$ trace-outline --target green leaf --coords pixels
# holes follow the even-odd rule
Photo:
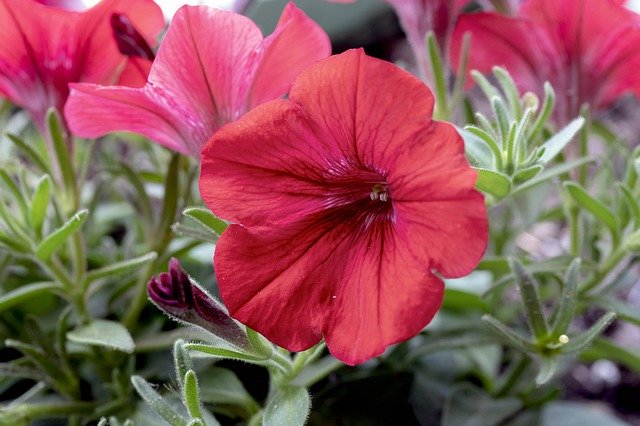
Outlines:
[[[299,387],[293,387],[289,386],[278,390],[269,400],[265,409],[263,420],[263,426],[281,426],[285,425],[290,426],[304,426],[309,413],[311,404],[309,395],[306,389]]]
[[[520,170],[514,175],[513,179],[514,183],[519,184],[527,181],[535,176],[543,170],[543,166],[539,165],[534,165],[521,170]]]
[[[40,243],[36,248],[35,253],[37,257],[43,260],[47,260],[58,248],[64,244],[67,239],[80,229],[86,219],[88,212],[87,210],[80,210],[59,228],[54,231],[46,237]]]
[[[633,194],[631,190],[626,184],[622,183],[618,183],[620,189],[623,196],[625,202],[629,208],[631,215],[633,219],[633,229],[640,229],[640,206],[637,200]]]
[[[469,126],[464,129],[457,129],[463,139],[467,156],[471,157],[470,161],[474,167],[475,166],[485,169],[489,169],[493,170],[495,161],[496,152],[494,148],[497,148],[491,136],[482,130],[473,126]],[[480,137],[477,133],[482,132],[483,137]],[[497,155],[501,155],[498,148]]]
[[[583,126],[585,122],[583,116],[575,119],[553,136],[540,147],[544,149],[544,151],[539,160],[542,164],[546,164],[557,156],[575,136]]]
[[[529,135],[529,139],[532,140],[536,138],[540,134],[544,128],[554,108],[555,104],[555,93],[552,86],[547,82],[545,82],[544,87],[544,98],[543,105],[541,111],[536,120],[531,128],[532,129]]]
[[[114,263],[98,269],[93,270],[87,273],[85,281],[89,283],[103,278],[112,277],[136,271],[146,264],[153,261],[157,258],[157,253],[151,252],[144,255],[131,259]]]
[[[21,191],[11,177],[2,169],[0,169],[0,180],[2,183],[3,189],[7,190],[13,197],[13,198],[17,203],[19,207],[25,222],[25,224],[29,217],[29,209],[26,201]]]
[[[47,114],[47,122],[56,157],[57,163],[63,179],[64,187],[68,189],[77,188],[77,184],[73,164],[69,155],[69,150],[59,116],[55,109],[51,108]]]
[[[0,299],[0,312],[1,312],[32,298],[40,296],[40,295],[54,292],[59,289],[59,286],[54,283],[48,282],[40,282],[22,286],[1,296]]]
[[[512,195],[522,192],[553,178],[566,173],[576,168],[593,161],[593,158],[585,157],[577,160],[562,163],[544,171],[523,183],[515,187],[512,191]]]
[[[258,356],[253,354],[249,354],[230,349],[218,347],[210,345],[197,343],[188,343],[184,345],[187,350],[194,351],[212,356],[212,357],[233,359],[247,362],[260,364],[269,359],[262,356]]]
[[[437,41],[433,31],[429,31],[426,36],[427,46],[435,89],[436,106],[436,114],[440,114],[443,110],[446,115],[447,107],[447,87],[445,75],[445,71],[442,59],[442,54],[439,49]],[[447,117],[437,117],[443,119]]]
[[[577,289],[579,273],[581,265],[581,258],[576,258],[571,264],[567,272],[564,282],[561,301],[560,301],[556,313],[556,317],[553,325],[551,334],[555,337],[567,332],[574,315],[578,299]]]
[[[194,370],[189,370],[185,375],[183,381],[183,400],[188,412],[192,419],[198,419],[202,420],[203,416],[198,391],[198,382]]]
[[[106,320],[96,319],[85,325],[79,327],[67,333],[67,338],[71,341],[83,344],[105,347],[129,353],[133,352],[135,348],[134,342],[131,336],[125,327],[120,323]]]
[[[454,389],[445,404],[443,411],[442,426],[466,426],[497,425],[513,415],[522,407],[522,402],[516,397],[508,398],[494,399],[481,390],[470,385],[461,385]]]
[[[195,220],[204,227],[217,235],[221,235],[228,226],[228,223],[216,217],[211,211],[206,208],[202,207],[189,207],[183,210],[183,215],[190,217]]]
[[[488,314],[482,315],[482,321],[492,330],[506,342],[523,353],[531,353],[535,352],[535,346],[527,339],[511,329],[494,317]]]
[[[494,96],[490,100],[493,113],[497,121],[503,147],[507,146],[509,132],[511,127],[511,121],[505,105],[503,99],[499,96]]]
[[[39,179],[30,204],[30,221],[33,228],[38,234],[41,232],[42,227],[46,214],[47,208],[49,204],[51,196],[51,179],[49,175],[44,175]]]
[[[216,404],[236,405],[237,406],[248,407],[257,412],[257,404],[234,373],[227,369],[219,367],[211,367],[203,374],[199,381],[200,393],[200,399],[204,402]]]
[[[154,389],[145,379],[139,376],[132,376],[131,381],[138,394],[149,406],[172,426],[186,426],[188,421],[175,411],[167,401],[158,393]]]
[[[40,154],[32,147],[28,144],[22,139],[15,135],[11,134],[7,134],[7,137],[22,151],[41,172],[51,175],[51,171],[48,165]]]
[[[174,344],[173,352],[174,364],[176,372],[176,375],[179,381],[180,386],[183,386],[183,379],[189,370],[193,370],[193,364],[188,352],[184,347],[185,343],[182,339],[178,339]]]
[[[608,312],[599,319],[591,328],[579,335],[573,338],[561,348],[563,353],[572,353],[579,352],[583,350],[592,343],[594,339],[600,335],[616,318],[616,314],[613,312]]]
[[[593,197],[580,185],[574,182],[565,182],[564,186],[573,199],[583,208],[587,210],[591,213],[610,230],[614,238],[618,237],[619,227],[618,220],[612,212],[601,202]]]
[[[546,357],[541,359],[541,365],[538,373],[535,378],[536,386],[542,386],[548,383],[554,376],[558,370],[558,363],[557,358],[550,358]]]
[[[492,170],[475,168],[478,174],[476,185],[477,188],[482,191],[493,195],[498,198],[502,198],[509,194],[511,187],[511,182],[508,177],[498,172]]]
[[[481,298],[478,294],[470,293],[465,291],[454,289],[446,288],[442,308],[452,310],[463,311],[467,311],[472,309],[476,309],[487,312],[488,310],[488,306],[485,300]]]
[[[267,339],[257,332],[253,330],[246,326],[247,337],[252,347],[256,353],[269,359],[272,355],[274,350],[274,346]]]
[[[538,341],[546,338],[548,334],[548,326],[543,312],[543,308],[538,295],[537,288],[537,283],[532,275],[525,270],[520,262],[514,258],[510,259],[511,268],[515,276],[521,295],[521,299],[529,326],[533,334]]]
[[[520,94],[513,80],[507,70],[501,67],[494,66],[492,70],[494,75],[507,99],[511,110],[514,114],[514,117],[518,117],[521,115]]]

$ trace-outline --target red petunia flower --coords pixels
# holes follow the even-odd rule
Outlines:
[[[305,350],[325,338],[330,351],[343,362],[355,365],[383,352],[386,346],[412,337],[430,322],[443,300],[443,277],[460,277],[472,271],[481,258],[487,243],[487,216],[482,195],[474,189],[476,174],[467,163],[461,138],[450,124],[432,121],[433,96],[426,86],[413,76],[391,64],[365,55],[362,50],[352,50],[321,61],[300,73],[293,85],[288,99],[269,102],[216,133],[203,150],[200,188],[204,201],[219,216],[234,222],[219,240],[214,259],[216,275],[223,300],[233,316],[277,344],[294,351]]]
[[[72,85],[72,93],[65,112],[70,128],[74,134],[85,137],[97,137],[113,131],[130,131],[139,133],[168,148],[197,157],[205,143],[218,128],[237,119],[257,105],[282,96],[287,92],[295,76],[301,69],[330,54],[330,42],[325,32],[290,2],[284,10],[274,33],[264,39],[258,28],[250,19],[235,13],[202,6],[183,6],[175,15],[151,69],[148,82],[143,88],[107,87],[85,84]]]
[[[486,73],[495,65],[503,66],[509,71],[522,90],[531,91],[540,95],[545,81],[550,81],[557,95],[556,122],[564,123],[577,116],[582,105],[588,103],[595,110],[602,109],[628,91],[640,96],[640,28],[638,15],[624,8],[621,0],[527,0],[521,6],[518,17],[512,18],[493,13],[480,13],[460,17],[452,39],[452,59],[456,61],[464,32],[470,32],[472,37],[469,67]]]
[[[111,14],[120,13],[128,17],[148,42],[152,44],[164,27],[164,22],[160,8],[152,0],[104,0],[94,7],[83,12],[77,12],[61,8],[42,5],[33,0],[0,0],[0,96],[5,97],[29,112],[36,125],[42,132],[47,110],[52,107],[62,110],[69,93],[68,84],[72,82],[91,82],[105,84],[115,84],[129,59],[119,51],[110,23]]]

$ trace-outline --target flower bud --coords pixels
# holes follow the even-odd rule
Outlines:
[[[531,92],[527,92],[523,95],[522,100],[522,105],[524,110],[529,109],[531,109],[533,113],[537,112],[537,111],[539,107],[539,99],[537,95]]]
[[[247,349],[251,347],[244,329],[233,319],[229,315],[224,306],[210,295],[191,279],[181,267],[177,259],[172,258],[169,263],[169,271],[151,278],[148,284],[148,294],[153,303],[160,309],[177,321],[197,326],[232,344],[237,347]]]

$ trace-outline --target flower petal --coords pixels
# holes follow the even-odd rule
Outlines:
[[[286,228],[275,228],[269,235],[232,224],[219,240],[214,260],[221,295],[232,316],[250,327],[259,331],[273,342],[292,351],[304,350],[316,344],[324,334],[329,349],[337,358],[348,364],[357,364],[382,353],[387,346],[415,335],[428,323],[441,305],[443,292],[442,282],[416,263],[408,252],[408,246],[383,229],[363,235],[351,232],[350,224],[338,223],[324,227],[299,223]]]
[[[253,84],[249,98],[249,107],[252,108],[265,102],[282,96],[289,91],[292,82],[298,73],[307,66],[331,54],[331,46],[329,38],[319,25],[309,18],[291,2],[285,8],[273,33],[264,39],[259,55],[255,59],[256,63],[255,80]]]
[[[118,86],[107,87],[90,84],[71,84],[71,95],[65,107],[65,115],[71,132],[76,135],[89,138],[99,137],[114,131],[129,131],[141,134],[170,149],[190,155],[184,142],[190,137],[182,133],[182,124],[178,122],[176,116],[168,111],[163,105],[163,100],[157,98],[149,88],[138,89]]]
[[[430,91],[420,80],[390,63],[366,56],[363,50],[357,49],[330,57],[301,72],[290,92],[289,99],[306,113],[317,139],[324,142],[323,147],[336,162],[345,157],[358,159],[363,165],[390,168],[399,154],[404,150],[404,143],[418,133],[427,131],[432,123],[433,97]]]
[[[554,64],[555,53],[552,53],[551,41],[546,34],[532,24],[522,19],[511,18],[494,13],[479,13],[461,16],[452,35],[451,50],[452,66],[457,69],[464,33],[471,33],[471,45],[468,69],[488,73],[495,66],[505,67],[512,75],[521,90],[540,94],[547,75],[551,74]],[[470,77],[466,85],[473,86],[473,81]]]
[[[275,100],[254,109],[245,115],[242,120],[219,130],[203,149],[201,173],[199,182],[201,195],[207,204],[217,215],[245,226],[260,226],[266,224],[273,226],[290,223],[325,208],[322,196],[327,192],[321,185],[327,166],[314,135],[305,129],[305,119],[299,110],[284,100]],[[273,126],[274,119],[278,122],[279,126]],[[281,199],[287,199],[286,205],[282,204]]]

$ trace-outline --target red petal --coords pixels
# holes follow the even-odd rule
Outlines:
[[[330,351],[339,359],[351,365],[360,363],[383,352],[387,346],[415,335],[430,321],[442,302],[443,284],[411,257],[404,242],[398,241],[393,234],[382,229],[378,232],[360,235],[344,223],[321,226],[311,226],[301,223],[287,228],[275,228],[268,236],[233,224],[219,240],[214,260],[221,295],[232,316],[254,329],[258,330],[273,342],[292,351],[304,350],[319,342],[324,333]]]
[[[393,165],[398,155],[404,150],[405,142],[419,132],[427,132],[432,122],[433,97],[430,91],[420,80],[390,63],[366,56],[362,50],[350,50],[342,54],[333,56],[301,72],[291,90],[289,97],[309,117],[311,129],[322,143],[325,151],[322,155],[339,162],[344,157],[356,159],[364,165],[378,168],[381,173],[388,171]]]
[[[321,186],[327,165],[320,155],[323,148],[311,133],[305,129],[305,120],[300,111],[284,100],[276,100],[255,108],[234,124],[224,127],[216,133],[202,151],[202,163],[199,183],[202,196],[206,203],[217,215],[246,226],[277,226],[299,220],[309,214],[325,209],[324,198],[327,190]],[[287,200],[286,204],[282,203],[283,198]]]
[[[298,73],[307,66],[330,55],[331,49],[329,38],[319,25],[309,18],[292,3],[288,3],[283,12],[276,28],[272,34],[264,39],[259,55],[255,59],[256,63],[255,80],[253,84],[249,98],[250,109],[269,100],[280,97],[289,91],[292,82]]]

